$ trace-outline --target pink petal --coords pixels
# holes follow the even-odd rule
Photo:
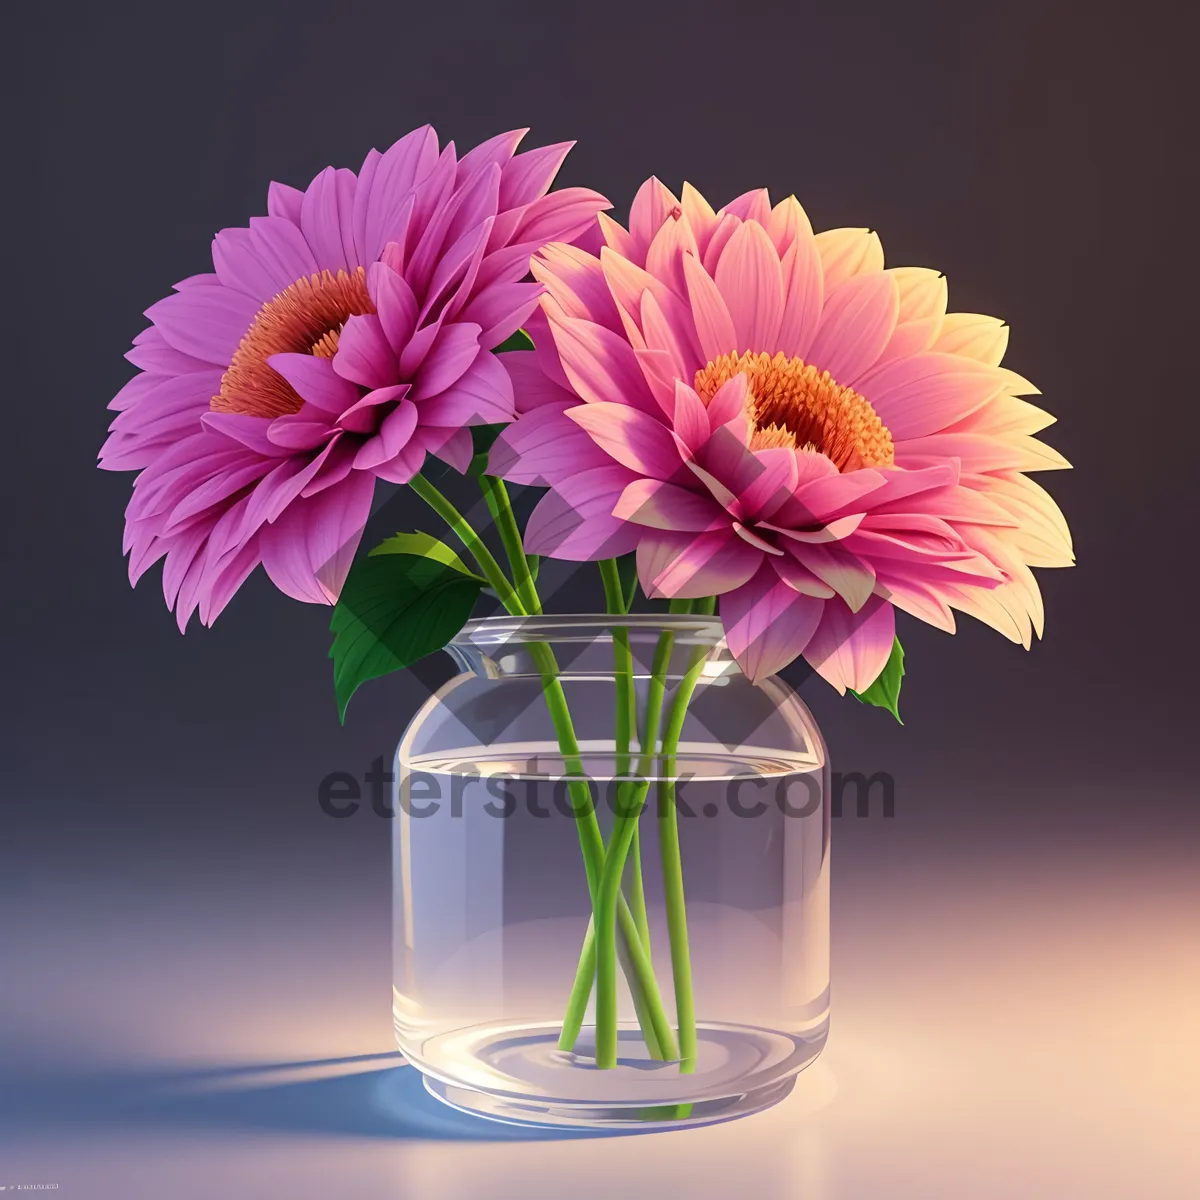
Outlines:
[[[549,378],[540,367],[537,353],[529,351],[512,351],[497,356],[512,381],[515,407],[518,413],[523,413],[548,405],[563,405],[577,403],[578,397]]]
[[[286,594],[301,601],[326,604],[335,602],[359,542],[369,513],[375,480],[370,474],[354,471],[344,482],[313,497],[292,502],[273,523],[263,527],[259,535],[263,564],[275,585]]]
[[[696,392],[684,382],[677,381],[675,387],[675,404],[673,416],[674,431],[681,438],[688,450],[694,452],[707,441],[711,433],[708,410]]]
[[[321,269],[353,271],[358,264],[353,239],[353,212],[357,178],[353,171],[329,167],[322,171],[307,188],[301,208],[301,229]]]
[[[620,330],[620,320],[599,259],[572,245],[554,243],[543,247],[529,265],[532,273],[567,316],[590,320],[616,331]]]
[[[418,315],[418,302],[408,282],[398,273],[381,261],[371,264],[368,273],[368,283],[370,295],[376,308],[382,329],[394,354],[399,355],[403,350],[416,329]]]
[[[647,272],[660,280],[679,296],[686,297],[686,285],[683,273],[683,258],[686,253],[698,258],[699,252],[695,237],[687,220],[682,214],[682,210],[673,210],[665,219],[651,241],[647,250],[645,264]]]
[[[526,207],[512,238],[513,242],[526,242],[540,244],[557,241],[573,241],[595,221],[598,213],[612,206],[602,194],[580,186],[559,189],[533,202]]]
[[[255,299],[218,283],[196,285],[166,297],[145,311],[171,347],[206,362],[227,366],[254,319],[260,306]]]
[[[395,457],[411,438],[418,422],[418,409],[408,397],[402,399],[383,421],[376,436],[364,443],[353,460],[353,469],[363,471],[368,471]]]
[[[828,373],[842,386],[852,386],[873,365],[888,342],[896,325],[898,306],[896,284],[890,276],[881,272],[853,277],[828,294],[824,304],[821,321],[809,353],[809,360]]]
[[[623,520],[633,521],[640,525],[667,530],[702,532],[729,527],[729,517],[712,497],[674,484],[656,479],[637,479],[626,486],[613,510],[613,515]]]
[[[675,598],[698,598],[725,593],[745,583],[757,570],[763,559],[763,553],[736,536],[731,529],[699,533],[666,531],[644,534],[637,548],[637,562],[639,578],[647,595]]]
[[[267,205],[270,216],[289,220],[294,224],[299,225],[304,192],[285,184],[273,181],[269,184]]]
[[[717,224],[717,217],[711,206],[701,193],[686,181],[682,187],[680,199],[681,208],[697,241],[697,256],[701,257],[705,253],[710,238]]]
[[[464,322],[443,326],[425,358],[413,381],[412,399],[421,400],[440,394],[457,382],[481,354],[479,339],[481,328],[476,324]]]
[[[812,343],[819,327],[824,300],[824,281],[821,263],[811,231],[800,230],[783,256],[781,267],[784,302],[777,340],[779,350],[789,357],[799,356],[807,361]]]
[[[499,192],[499,208],[502,210],[525,206],[546,193],[575,142],[563,142],[530,150],[517,155],[504,165]]]
[[[337,351],[332,359],[334,371],[343,378],[370,389],[382,388],[398,383],[400,379],[396,358],[384,333],[380,319],[376,314],[349,316],[340,334]]]
[[[779,257],[763,227],[754,221],[746,221],[734,234],[722,252],[715,274],[715,282],[728,309],[736,332],[736,351],[769,351],[774,349],[783,313],[783,293]]]
[[[827,602],[820,622],[804,652],[805,659],[842,694],[848,688],[858,692],[866,690],[876,679],[886,665],[892,651],[895,635],[894,611],[890,603],[874,595],[863,608],[855,613],[836,601]]]
[[[599,402],[580,405],[568,410],[567,415],[589,434],[596,443],[616,461],[641,474],[665,480],[677,474],[681,466],[680,458],[670,433],[663,424],[639,410],[617,403]]]
[[[318,409],[315,417],[302,412],[277,418],[271,422],[268,431],[269,438],[276,445],[288,451],[303,452],[316,449],[336,434],[337,430]]]
[[[411,389],[409,384],[398,384],[383,388],[375,389],[362,395],[358,401],[339,416],[337,423],[339,427],[348,432],[372,434],[378,429],[383,417],[385,407],[406,397]]]
[[[571,476],[541,499],[527,521],[524,543],[527,551],[571,561],[590,561],[617,556],[634,550],[644,531],[641,527],[614,517],[612,511],[618,497],[632,479],[632,473],[620,466],[614,465],[588,469]]]
[[[560,404],[544,405],[508,425],[494,444],[489,457],[488,473],[519,484],[544,487],[552,486],[574,474],[593,467],[611,465],[611,459],[566,413],[565,409],[576,406],[576,398],[572,397]]]
[[[474,456],[474,442],[470,429],[465,427],[449,429],[435,426],[426,426],[417,430],[413,440],[463,474],[467,474]]]
[[[749,520],[770,520],[791,497],[798,479],[798,468],[795,452],[789,449],[769,449],[751,452],[759,469],[757,476],[738,490],[745,516]]]
[[[933,434],[978,410],[1002,390],[1005,380],[997,369],[952,355],[926,352],[881,367],[860,383],[861,390],[897,441]]]
[[[830,587],[804,566],[802,566],[790,553],[771,558],[770,563],[780,579],[793,589],[803,594],[823,599],[832,598],[835,594],[834,589]]]
[[[479,354],[464,374],[447,390],[419,404],[422,425],[455,426],[507,423],[515,417],[511,379],[495,354],[484,352]]]
[[[272,355],[267,359],[268,365],[284,378],[302,399],[333,415],[339,414],[358,401],[360,394],[358,387],[336,373],[332,360],[310,354],[287,353]]]
[[[837,543],[817,544],[785,539],[790,553],[805,568],[835,591],[845,602],[852,612],[857,612],[865,605],[874,588],[876,576],[875,571],[870,563],[848,551]]]
[[[685,278],[701,351],[706,361],[711,361],[727,353],[737,353],[738,336],[728,308],[718,286],[694,257],[685,255],[683,262]]]
[[[554,340],[563,369],[573,388],[583,400],[594,403],[609,402],[635,406],[649,412],[658,412],[658,406],[649,391],[636,358],[626,339],[601,326],[567,317],[554,310],[548,301],[545,306]]]
[[[642,184],[635,196],[631,206],[629,224],[629,235],[635,247],[635,253],[629,256],[639,265],[644,264],[648,248],[670,211],[679,206],[679,200],[655,177],[651,177]]]
[[[936,586],[924,583],[897,573],[880,571],[877,578],[876,589],[878,595],[900,609],[937,628],[949,633],[955,633],[956,625],[953,613]]]
[[[720,598],[720,613],[729,649],[751,682],[757,684],[779,671],[806,649],[820,620],[826,601],[799,592],[777,577],[771,566],[765,565],[752,579]]]
[[[270,457],[282,457],[286,452],[269,438],[268,433],[271,423],[268,419],[244,414],[213,412],[209,411],[202,416],[203,428],[217,432],[263,455]]]

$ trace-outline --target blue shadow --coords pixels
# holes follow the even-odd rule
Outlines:
[[[545,1130],[508,1125],[462,1114],[428,1095],[419,1073],[395,1053],[320,1060],[201,1069],[0,1071],[0,1124],[49,1131],[71,1127],[257,1131],[308,1136],[352,1136],[396,1140],[503,1142],[575,1139],[609,1135],[583,1130]],[[316,1069],[324,1072],[314,1079],[304,1076]],[[363,1065],[373,1062],[384,1064],[371,1070]]]

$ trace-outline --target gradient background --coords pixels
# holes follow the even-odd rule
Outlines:
[[[1177,3],[872,3],[336,4],[293,2],[26,6],[10,25],[8,240],[2,615],[5,634],[0,817],[0,1120],[0,1184],[55,1182],[75,1196],[607,1196],[662,1188],[775,1197],[1198,1196],[1200,1159],[1183,1136],[1200,1118],[1200,817],[1197,802],[1196,465],[1196,16]],[[263,210],[268,179],[302,185],[327,163],[350,165],[425,120],[464,147],[507,127],[532,125],[531,145],[578,137],[559,182],[598,186],[623,218],[637,184],[653,172],[675,189],[686,177],[718,205],[753,185],[799,196],[815,225],[878,228],[890,262],[945,270],[953,309],[996,313],[1014,326],[1008,364],[1035,381],[1060,422],[1045,435],[1078,469],[1043,477],[1073,524],[1079,568],[1041,572],[1049,639],[1028,654],[965,617],[955,639],[905,619],[904,729],[811,680],[802,689],[829,738],[835,769],[888,770],[896,777],[895,819],[843,817],[835,826],[834,1031],[826,1054],[777,1110],[727,1127],[620,1141],[536,1141],[438,1111],[384,1055],[390,1050],[387,823],[366,813],[334,822],[316,804],[319,779],[389,753],[426,687],[410,675],[373,683],[340,729],[333,704],[326,611],[285,600],[258,573],[213,628],[179,636],[152,574],[131,594],[119,550],[130,478],[92,469],[142,310],[206,262],[212,232]],[[412,499],[407,524],[428,520]]]

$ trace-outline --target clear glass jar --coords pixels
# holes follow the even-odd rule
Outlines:
[[[829,1005],[829,774],[825,745],[808,709],[782,680],[752,685],[733,663],[714,617],[653,615],[500,617],[470,622],[449,648],[463,670],[425,702],[397,748],[394,838],[394,1016],[398,1044],[434,1095],[456,1107],[500,1120],[541,1125],[637,1127],[704,1123],[756,1111],[780,1100],[825,1044]],[[590,827],[609,845],[618,812],[630,815],[640,782],[644,800],[620,878],[621,888],[615,1028],[616,1066],[601,1065],[603,1032],[597,1022],[597,977],[585,944],[604,945],[603,924],[596,924],[582,847]],[[642,761],[640,740],[656,688],[662,691],[660,734]],[[637,726],[626,757],[617,709],[636,693]],[[677,745],[667,745],[670,713],[693,684]],[[565,742],[548,695],[562,697],[577,747]],[[564,1034],[564,1017],[575,1004],[577,1035]],[[578,807],[581,771],[591,808]],[[690,995],[692,1016],[677,1007]]]

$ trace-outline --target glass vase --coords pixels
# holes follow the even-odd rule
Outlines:
[[[810,713],[791,688],[776,678],[752,686],[730,657],[714,617],[653,615],[502,617],[471,621],[448,648],[462,669],[421,706],[397,750],[394,838],[394,1014],[397,1043],[435,1097],[481,1116],[522,1124],[622,1128],[706,1123],[755,1112],[780,1100],[826,1042],[829,1004],[829,777],[825,745]]]

